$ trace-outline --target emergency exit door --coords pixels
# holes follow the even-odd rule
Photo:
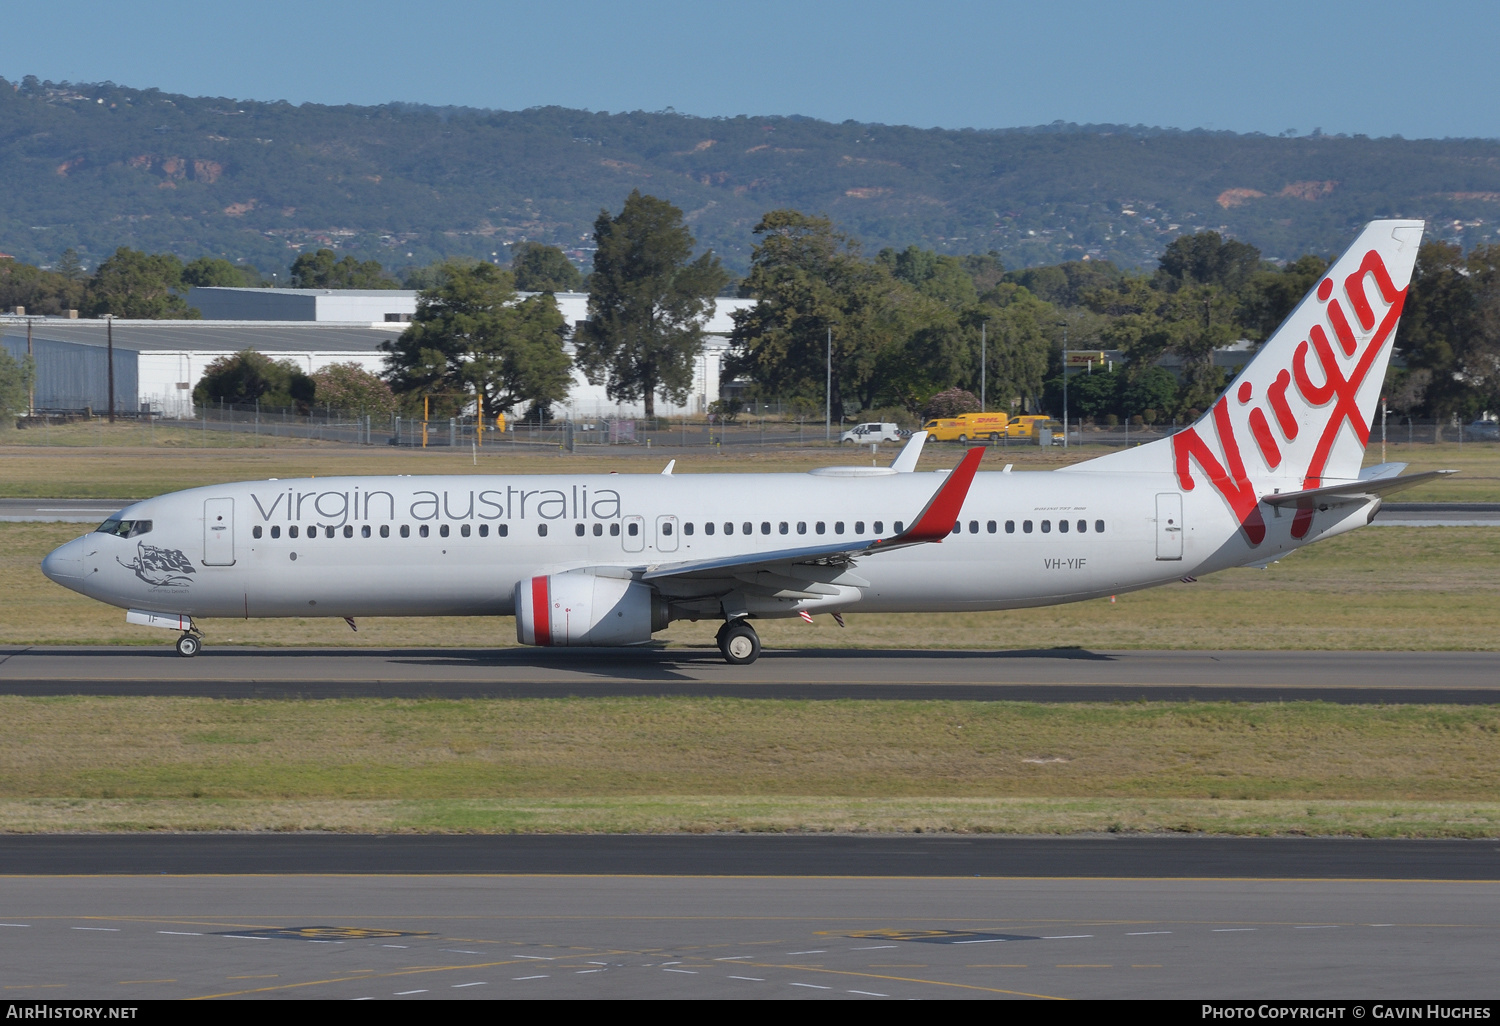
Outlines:
[[[1183,556],[1183,531],[1182,498],[1181,493],[1161,493],[1156,496],[1156,539],[1158,560],[1181,560]]]
[[[226,566],[235,564],[234,544],[233,498],[215,498],[204,501],[204,566]]]

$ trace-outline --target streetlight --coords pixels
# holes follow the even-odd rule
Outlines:
[[[1058,322],[1063,329],[1063,424],[1064,446],[1065,450],[1069,447],[1068,430],[1068,409],[1067,392],[1068,370],[1068,352],[1067,322]]]

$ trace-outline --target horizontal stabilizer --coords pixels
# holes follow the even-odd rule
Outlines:
[[[1403,476],[1382,476],[1300,491],[1279,493],[1263,496],[1260,501],[1271,506],[1283,508],[1310,509],[1365,501],[1408,489],[1416,485],[1457,473],[1457,470],[1439,470]]]

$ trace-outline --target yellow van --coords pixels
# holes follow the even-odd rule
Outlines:
[[[934,441],[958,441],[961,445],[971,440],[987,440],[997,441],[1007,433],[1007,426],[1010,419],[1005,413],[969,413],[953,418],[934,418],[923,424],[923,430],[929,431],[929,438]]]

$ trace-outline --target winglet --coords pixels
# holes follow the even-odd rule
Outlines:
[[[912,434],[904,447],[891,464],[891,468],[900,474],[914,472],[924,444],[928,436],[928,431],[917,431]]]
[[[661,473],[662,476],[672,476],[675,466],[675,458],[669,461],[669,462]]]
[[[873,548],[941,541],[952,532],[980,462],[985,452],[984,447],[977,447],[969,450],[957,468],[952,471],[910,527],[895,537],[874,543]]]

